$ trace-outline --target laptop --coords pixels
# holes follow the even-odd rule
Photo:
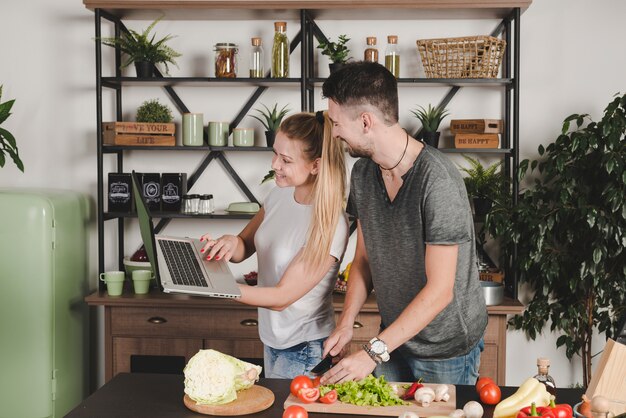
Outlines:
[[[241,294],[235,279],[226,262],[222,260],[208,261],[200,255],[200,250],[203,246],[199,239],[172,237],[161,235],[155,235],[152,218],[140,192],[138,177],[134,170],[132,176],[133,190],[139,222],[141,237],[158,284],[164,293],[174,293],[223,298],[239,298]]]

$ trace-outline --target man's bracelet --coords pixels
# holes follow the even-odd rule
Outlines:
[[[362,347],[363,349],[377,365],[382,363],[382,359],[381,359],[374,353],[370,350],[368,345],[367,344],[363,344]]]

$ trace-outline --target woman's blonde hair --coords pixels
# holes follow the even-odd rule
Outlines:
[[[307,271],[322,263],[329,254],[338,223],[343,215],[344,202],[346,190],[346,169],[344,151],[341,141],[332,137],[332,126],[326,112],[310,113],[299,113],[286,118],[282,123],[279,130],[292,140],[299,140],[304,144],[303,150],[307,158],[311,161],[320,158],[319,172],[315,179],[312,192],[313,200],[313,212],[308,234],[308,238],[301,256],[304,261],[310,266]]]

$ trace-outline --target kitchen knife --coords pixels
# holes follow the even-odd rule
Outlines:
[[[312,369],[311,368],[311,373],[319,375],[323,374],[332,368],[333,364],[333,357],[329,355],[328,354],[325,358]]]

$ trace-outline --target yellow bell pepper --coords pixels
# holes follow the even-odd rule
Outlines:
[[[550,404],[551,395],[546,389],[545,385],[534,378],[528,378],[518,389],[514,394],[498,403],[496,406],[493,414],[493,418],[515,418],[520,409],[530,405],[534,402],[536,406],[546,406]]]

